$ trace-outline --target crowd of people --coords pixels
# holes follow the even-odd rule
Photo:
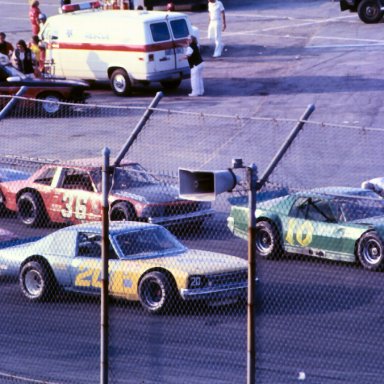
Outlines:
[[[39,77],[44,73],[45,63],[45,47],[40,39],[39,34],[47,18],[45,14],[41,12],[39,1],[31,0],[30,2],[29,17],[32,29],[32,36],[31,41],[27,44],[25,40],[19,40],[16,45],[16,48],[7,40],[5,32],[0,32],[0,54],[4,62],[4,57],[9,58],[9,63],[27,76],[35,77]],[[189,38],[189,45],[186,51],[186,55],[191,71],[191,92],[188,96],[202,96],[204,93],[204,82],[203,77],[204,61],[201,54],[198,33],[195,29]],[[222,33],[226,28],[225,10],[223,4],[220,0],[208,0],[209,25],[208,26],[208,38],[214,40],[215,47],[213,55],[213,59],[221,56],[223,50]],[[175,11],[175,4],[170,0],[167,5],[167,11],[171,12]],[[71,4],[71,0],[60,0],[60,6]],[[137,9],[144,9],[140,5]]]

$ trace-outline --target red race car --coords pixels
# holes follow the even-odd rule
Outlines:
[[[53,163],[43,165],[27,179],[0,182],[0,205],[11,211],[17,212],[19,219],[27,226],[43,226],[50,222],[72,224],[101,220],[102,209],[101,204],[101,182],[102,174],[101,167],[89,165],[71,165]],[[111,220],[130,220],[169,225],[193,222],[198,225],[213,214],[210,203],[189,201],[179,198],[177,187],[160,179],[147,171],[138,163],[127,163],[114,168],[110,178],[109,209]]]
[[[4,65],[0,64],[0,109],[4,107],[10,100],[10,96],[14,96],[22,86],[28,86],[27,91],[21,96],[28,98],[41,100],[41,102],[33,102],[22,99],[17,102],[25,107],[31,107],[43,115],[51,117],[57,116],[66,105],[58,102],[83,103],[90,95],[86,92],[90,86],[85,82],[62,79],[48,78],[29,78],[15,68],[9,65]],[[9,97],[1,97],[4,95]]]

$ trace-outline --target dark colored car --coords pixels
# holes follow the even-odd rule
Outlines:
[[[86,91],[90,87],[86,82],[51,78],[30,78],[19,71],[10,65],[4,65],[0,64],[0,109],[2,108],[10,101],[10,97],[1,97],[2,96],[15,96],[22,86],[29,87],[22,97],[41,100],[41,102],[33,102],[20,100],[17,102],[25,107],[35,107],[38,113],[41,113],[46,116],[57,116],[66,105],[59,102],[83,103],[89,95]]]
[[[100,166],[95,166],[96,162],[89,160],[86,165],[58,164],[45,164],[27,179],[20,180],[20,175],[16,173],[16,180],[0,182],[0,206],[7,209],[18,213],[19,218],[25,225],[36,226],[43,225],[48,222],[72,224],[87,222],[100,221],[102,216],[101,185],[102,171]],[[170,182],[150,173],[137,163],[127,163],[113,169],[110,179],[111,188],[109,193],[110,219],[114,221],[143,221],[152,223],[173,225],[193,222],[195,226],[201,224],[213,214],[210,203],[189,201],[182,199],[178,196],[178,188]]]
[[[360,19],[364,22],[369,24],[372,23],[378,23],[382,19],[384,12],[384,0],[340,0],[340,7],[342,11],[348,10],[352,12],[357,12]]]

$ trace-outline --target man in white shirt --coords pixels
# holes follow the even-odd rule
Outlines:
[[[215,40],[215,49],[213,57],[220,57],[222,53],[223,48],[222,37],[222,31],[226,30],[226,25],[225,10],[223,5],[221,1],[217,0],[208,0],[209,21],[208,34],[208,38]]]

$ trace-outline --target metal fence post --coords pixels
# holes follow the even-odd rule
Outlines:
[[[249,212],[248,235],[248,289],[247,312],[247,384],[255,384],[256,357],[255,334],[255,312],[256,274],[256,249],[255,245],[256,231],[256,218],[255,214],[256,206],[257,169],[257,168],[255,164],[252,164],[246,168],[249,188]]]
[[[108,295],[109,291],[109,275],[108,271],[109,249],[109,204],[108,200],[109,190],[109,171],[110,167],[109,164],[110,150],[104,147],[103,152],[102,181],[102,259],[101,282],[101,319],[100,358],[100,384],[108,384],[108,353],[109,331]]]
[[[25,93],[29,88],[26,86],[22,86],[18,91],[15,96],[18,96],[16,97],[12,97],[12,98],[0,112],[0,120],[4,119],[8,114],[15,106],[17,103],[19,99],[17,97],[23,96]]]

